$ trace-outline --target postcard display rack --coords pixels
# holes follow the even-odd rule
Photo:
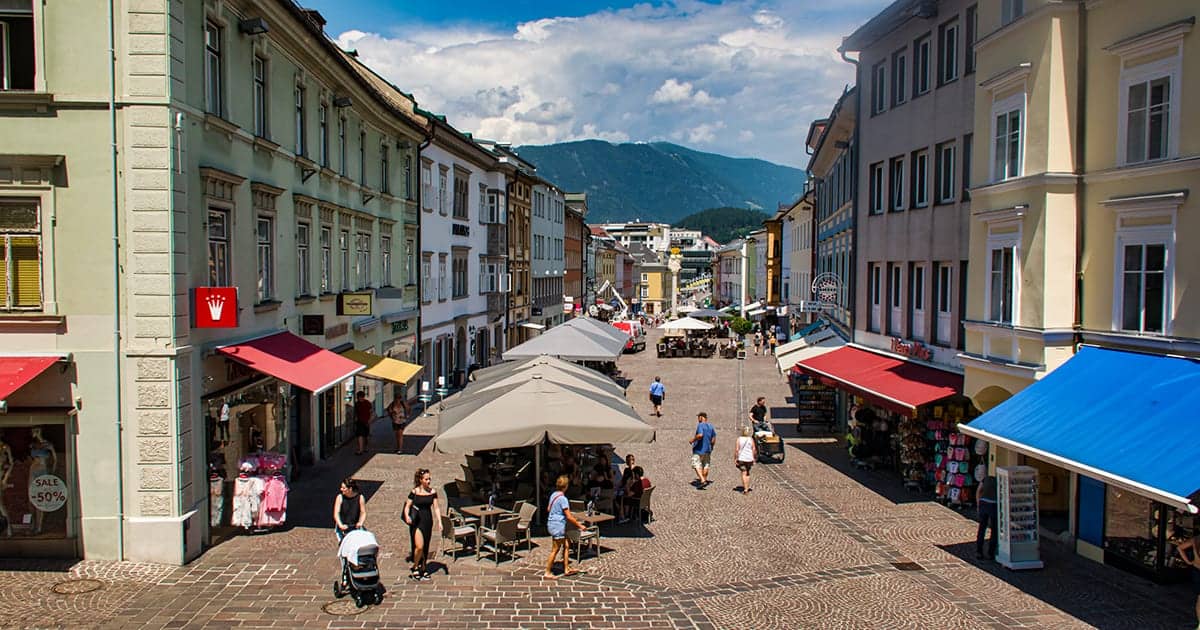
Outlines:
[[[1039,555],[1038,518],[1038,472],[1036,468],[1025,466],[997,467],[997,485],[999,504],[999,531],[998,562],[1009,569],[1038,569],[1044,567]]]

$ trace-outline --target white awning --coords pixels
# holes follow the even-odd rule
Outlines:
[[[526,322],[519,324],[519,326],[536,330],[543,330],[547,327],[541,324],[530,322]]]
[[[749,316],[758,316],[766,313],[766,310],[760,308],[758,309],[752,310],[746,313]]]
[[[760,301],[756,301],[744,306],[747,311],[760,308],[762,305]]]
[[[833,330],[825,329],[803,339],[780,346],[777,350],[776,356],[777,364],[781,373],[786,373],[799,362],[837,349],[847,345]]]

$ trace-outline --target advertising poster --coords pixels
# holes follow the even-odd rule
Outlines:
[[[0,427],[0,538],[49,539],[66,537],[69,506],[74,489],[69,483],[67,473],[65,426],[60,424],[28,427]]]

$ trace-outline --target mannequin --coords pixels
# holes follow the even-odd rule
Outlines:
[[[10,487],[8,481],[15,464],[11,448],[4,440],[4,436],[0,432],[0,534],[6,537],[12,537],[11,521],[6,510],[3,500],[3,495],[5,490]]]
[[[51,474],[57,469],[57,457],[54,445],[43,436],[42,427],[33,427],[31,430],[29,479],[31,484],[38,476]],[[34,534],[41,534],[45,513],[40,510],[35,510]]]

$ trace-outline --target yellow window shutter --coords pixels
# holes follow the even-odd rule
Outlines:
[[[8,250],[6,240],[3,235],[0,235],[0,308],[7,308],[10,306],[8,302],[8,271],[9,267]]]
[[[11,244],[14,308],[36,308],[42,306],[40,246],[40,236],[19,236],[13,235],[10,239]]]

